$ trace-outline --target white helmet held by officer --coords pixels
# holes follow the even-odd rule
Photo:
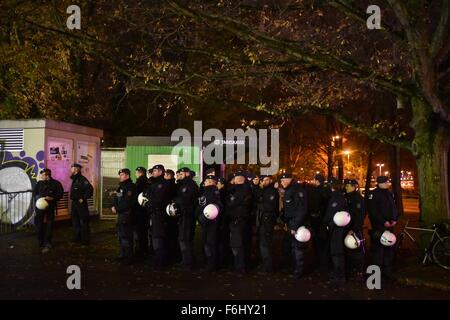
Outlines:
[[[149,200],[146,196],[145,197],[143,192],[141,192],[138,196],[138,202],[140,205],[144,207]]]
[[[214,204],[209,204],[204,208],[203,213],[204,215],[207,219],[212,220],[216,219],[219,213],[219,208]]]
[[[396,242],[396,235],[391,232],[387,230],[383,232],[380,238],[380,243],[385,246],[393,246]]]
[[[43,197],[39,198],[36,202],[36,208],[40,210],[44,210],[48,208],[49,204],[45,198]]]
[[[294,236],[295,236],[295,239],[300,242],[308,242],[311,238],[311,232],[304,226],[302,226],[298,228]]]
[[[172,202],[173,203],[168,204],[166,208],[166,212],[169,216],[173,217],[177,215],[177,209],[176,204]]]
[[[336,212],[333,218],[333,222],[338,226],[340,227],[344,227],[348,225],[350,223],[351,219],[351,217],[349,213],[345,211],[338,211],[340,212]]]
[[[353,231],[352,233],[348,233],[345,238],[344,241],[345,246],[350,249],[355,249],[359,248],[364,240],[359,239],[359,238]]]

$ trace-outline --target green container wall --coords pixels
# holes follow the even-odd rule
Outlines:
[[[126,147],[126,167],[133,171],[136,167],[141,166],[147,167],[148,163],[148,155],[153,154],[157,154],[166,155],[172,153],[173,146],[136,146],[130,145]],[[200,161],[199,147],[182,147],[183,151],[182,156],[184,156],[184,152],[188,152],[190,155],[189,159],[197,159],[197,162],[201,162]],[[178,163],[177,169],[183,167],[187,167],[192,170],[196,172],[196,180],[200,179],[200,164],[186,163]]]

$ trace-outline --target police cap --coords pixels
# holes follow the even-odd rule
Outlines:
[[[122,173],[129,175],[131,174],[130,170],[127,168],[122,168],[124,169],[120,169],[118,173],[120,175]]]

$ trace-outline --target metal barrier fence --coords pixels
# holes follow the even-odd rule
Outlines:
[[[27,228],[32,226],[31,222],[32,222],[34,206],[32,199],[32,191],[13,192],[9,193],[0,191],[0,234],[14,231],[18,229]]]

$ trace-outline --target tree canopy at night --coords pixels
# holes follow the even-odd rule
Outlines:
[[[410,152],[416,160],[421,199],[422,218],[429,223],[449,216],[448,160],[450,139],[450,43],[449,39],[450,1],[396,0],[361,1],[342,0],[328,1],[247,0],[237,1],[81,1],[81,29],[68,30],[66,25],[68,1],[19,1],[5,0],[0,6],[0,118],[22,118],[45,117],[104,127],[114,140],[116,136],[151,134],[189,125],[197,117],[218,128],[233,123],[250,123],[274,127],[285,121],[294,123],[312,115],[331,119],[366,137]],[[370,15],[366,11],[369,5],[378,5],[381,10],[381,29],[368,30],[366,22]]]

